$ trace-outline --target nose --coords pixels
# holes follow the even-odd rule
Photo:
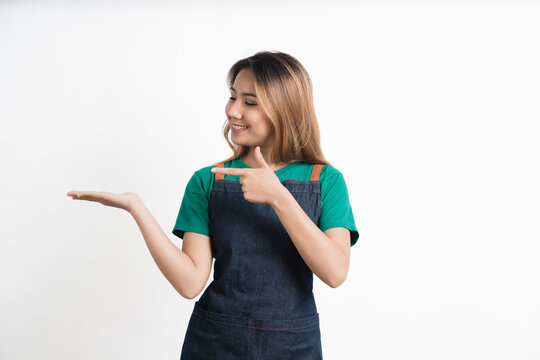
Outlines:
[[[239,108],[239,106],[237,106],[238,101],[230,103],[229,103],[226,108],[226,113],[229,118],[233,118],[240,119],[242,118],[242,114]]]

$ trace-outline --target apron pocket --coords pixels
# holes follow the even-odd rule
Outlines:
[[[194,307],[193,314],[203,319],[217,323],[242,327],[247,327],[260,330],[295,330],[312,327],[319,324],[319,313],[316,313],[308,317],[297,319],[254,319],[249,317],[232,315],[214,312],[204,309],[196,302]]]
[[[256,358],[264,359],[297,360],[322,360],[322,355],[321,336],[318,318],[318,314],[311,317],[295,320],[273,320],[272,328],[266,325],[253,330],[250,347],[254,349],[257,356]]]
[[[322,359],[321,337],[319,325],[319,312],[308,317],[297,319],[255,319],[247,317],[224,314],[205,310],[196,303],[187,330],[184,347],[188,348],[182,351],[190,354],[195,350],[209,359],[214,358],[237,358],[234,356],[245,356],[249,354],[255,359],[273,359],[318,360]]]
[[[225,359],[246,359],[246,356],[249,352],[249,328],[246,327],[232,326],[221,321],[216,321],[210,320],[201,313],[202,308],[198,311],[194,310],[189,321],[182,348],[180,360],[194,360]]]

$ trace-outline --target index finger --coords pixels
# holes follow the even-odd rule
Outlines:
[[[239,176],[245,175],[248,169],[240,168],[219,168],[215,167],[210,170],[215,173],[220,173],[228,175]]]

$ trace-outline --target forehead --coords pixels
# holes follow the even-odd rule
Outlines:
[[[238,92],[239,87],[240,88],[246,91],[250,91],[254,90],[254,78],[252,70],[248,68],[243,68],[245,69],[240,70],[235,79],[233,86]]]

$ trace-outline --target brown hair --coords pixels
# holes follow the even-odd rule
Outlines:
[[[228,87],[232,87],[239,72],[245,68],[250,68],[253,72],[255,93],[265,115],[269,118],[275,133],[275,143],[270,156],[271,162],[283,162],[288,164],[298,162],[331,165],[324,157],[320,145],[319,125],[314,110],[311,79],[303,66],[297,59],[290,55],[282,52],[261,51],[252,56],[237,61],[228,71],[227,80]],[[231,143],[228,136],[231,127],[227,118],[223,126],[223,134],[229,146],[233,151],[233,155],[222,162],[229,161],[245,155],[250,151],[248,147]]]

